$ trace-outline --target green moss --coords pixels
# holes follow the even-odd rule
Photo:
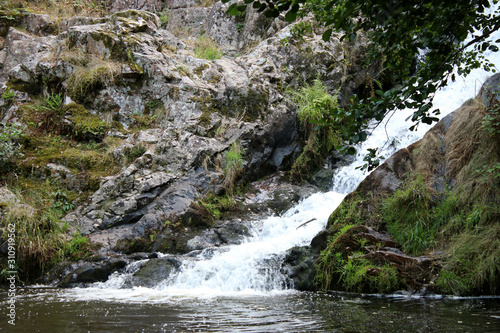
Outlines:
[[[156,118],[156,114],[152,116],[143,114],[144,115],[134,115],[131,117],[135,120],[133,127],[135,129],[146,129],[154,127],[155,122]]]
[[[251,89],[250,88],[245,96],[238,91],[228,90],[225,93],[227,98],[219,99],[214,99],[209,95],[193,97],[192,100],[199,103],[202,114],[202,124],[209,124],[210,115],[213,113],[217,113],[224,116],[238,118],[244,121],[253,122],[262,117],[267,113],[268,99],[266,93]]]
[[[65,106],[64,105],[63,112],[68,115],[71,122],[70,129],[70,133],[72,137],[79,141],[102,141],[102,140],[111,126],[105,122],[98,116],[92,114],[81,105],[72,103]]]
[[[144,144],[141,143],[137,145],[130,148],[127,147],[124,151],[124,152],[126,159],[126,163],[128,164],[132,162],[136,159],[141,156],[146,152],[147,148]]]
[[[210,67],[209,66],[208,64],[204,64],[202,65],[201,65],[197,67],[193,70],[194,73],[200,77],[202,76],[204,70]]]
[[[69,168],[80,170],[88,170],[94,168],[101,163],[103,157],[101,153],[94,151],[82,151],[75,148],[71,148],[64,151],[59,155],[55,158],[55,162],[66,166]]]

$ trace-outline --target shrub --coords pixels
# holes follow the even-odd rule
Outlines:
[[[222,54],[218,51],[216,43],[212,39],[205,35],[203,35],[196,40],[195,45],[195,50],[194,50],[196,57],[204,59],[213,60],[221,58]]]
[[[165,28],[167,25],[170,18],[169,10],[166,8],[157,14],[160,20],[161,26],[163,28]]]

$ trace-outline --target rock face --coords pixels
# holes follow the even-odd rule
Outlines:
[[[242,166],[238,177],[248,183],[288,169],[300,152],[304,143],[294,108],[286,99],[286,90],[321,76],[330,92],[341,91],[343,97],[359,87],[380,68],[376,65],[356,71],[366,41],[360,38],[356,44],[348,45],[341,42],[339,36],[333,36],[329,42],[322,41],[320,31],[297,39],[283,20],[267,18],[250,9],[243,18],[225,15],[228,4],[217,3],[210,7],[201,7],[199,1],[106,1],[105,6],[113,14],[103,18],[76,17],[54,22],[47,16],[24,13],[18,18],[27,28],[22,32],[8,22],[2,26],[3,47],[0,51],[0,92],[13,91],[13,101],[0,99],[2,122],[23,123],[23,115],[18,106],[21,102],[33,102],[38,94],[46,98],[57,92],[61,94],[68,110],[80,108],[87,118],[84,133],[75,115],[65,115],[62,132],[67,131],[76,141],[100,143],[105,136],[122,140],[111,152],[113,159],[123,164],[122,169],[112,176],[91,179],[57,160],[37,166],[37,175],[72,191],[93,191],[88,200],[81,203],[63,219],[73,231],[78,231],[100,246],[102,253],[156,251],[183,253],[208,247],[239,243],[248,234],[246,221],[268,214],[279,214],[301,198],[317,190],[314,186],[299,187],[285,183],[273,176],[252,184],[250,193],[235,199],[241,210],[238,215],[219,222],[208,216],[202,202],[209,195],[220,195],[228,191],[224,159],[235,144],[242,148]],[[196,57],[194,47],[203,34],[215,41],[223,55],[214,61]],[[89,282],[85,275],[93,269],[98,280],[109,272],[101,264],[91,264],[64,278],[67,283]]]
[[[6,35],[2,58],[0,81],[29,94],[46,93],[61,86],[69,99],[83,104],[93,115],[110,116],[127,128],[135,123],[135,118],[156,110],[159,120],[154,128],[145,129],[133,134],[109,133],[126,139],[124,144],[112,153],[121,159],[126,150],[142,149],[143,153],[116,175],[102,179],[99,188],[91,197],[90,202],[79,207],[64,220],[107,249],[124,250],[123,244],[146,238],[162,229],[168,221],[176,221],[191,214],[193,201],[209,192],[216,194],[222,193],[224,176],[215,161],[224,156],[234,142],[239,142],[244,152],[244,177],[249,181],[288,167],[302,145],[294,110],[285,102],[284,89],[320,75],[332,90],[343,87],[346,83],[343,45],[335,38],[326,44],[319,36],[306,37],[299,45],[282,46],[281,39],[290,34],[289,26],[275,34],[280,25],[270,28],[254,41],[262,40],[251,52],[239,57],[225,57],[215,60],[205,60],[194,57],[188,41],[177,38],[169,30],[162,29],[157,15],[145,11],[130,10],[116,13],[107,18],[95,20],[85,19],[66,20],[62,25],[67,29],[59,34],[36,37],[11,27]],[[172,10],[199,10],[205,21],[212,22],[207,30],[216,40],[224,40],[231,30],[223,27],[224,8],[219,3],[211,8],[194,7],[188,4],[181,6],[174,1],[164,4]],[[263,18],[249,11],[245,34],[252,35]],[[75,179],[61,165],[47,165],[54,178]],[[133,7],[158,11],[161,1],[134,2]],[[77,78],[93,75],[96,70],[101,70],[100,80],[85,86]],[[128,1],[110,2],[112,11],[131,5]],[[242,48],[236,40],[227,44],[235,50]],[[9,113],[4,120],[16,121],[16,113]],[[197,228],[199,223],[194,220],[190,227]],[[171,23],[178,25],[173,17]]]

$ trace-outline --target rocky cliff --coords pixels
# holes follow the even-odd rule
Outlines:
[[[341,100],[367,83],[380,70],[379,65],[361,66],[364,38],[353,44],[341,43],[338,35],[325,43],[316,27],[304,36],[293,34],[293,28],[280,19],[272,20],[252,11],[241,17],[231,17],[224,13],[227,6],[219,3],[204,5],[197,1],[111,1],[97,11],[102,16],[57,18],[28,9],[4,8],[0,21],[2,37],[0,48],[0,110],[5,133],[9,133],[4,141],[12,152],[3,156],[3,223],[14,222],[23,230],[44,221],[32,250],[21,255],[21,262],[34,271],[43,270],[50,258],[78,258],[90,251],[98,261],[117,254],[156,251],[182,253],[195,249],[232,242],[245,233],[245,226],[233,218],[235,212],[248,219],[260,214],[279,211],[315,189],[294,187],[275,177],[252,184],[256,180],[288,170],[307,143],[304,132],[297,119],[295,106],[287,100],[287,90],[300,87],[306,82],[319,78],[329,92],[339,91]],[[29,235],[19,235],[21,247],[33,244]],[[12,207],[32,207],[20,211]]]

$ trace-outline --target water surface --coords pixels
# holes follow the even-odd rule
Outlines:
[[[247,295],[202,297],[164,296],[161,301],[149,300],[108,301],[98,300],[79,300],[79,293],[71,290],[44,288],[21,289],[16,304],[17,318],[15,327],[7,324],[6,307],[3,301],[0,307],[0,331],[11,332],[219,332],[500,332],[500,298],[418,298],[365,296],[342,294],[323,294],[294,291]],[[3,291],[0,299],[5,299],[6,295]],[[97,290],[88,289],[93,293]]]

